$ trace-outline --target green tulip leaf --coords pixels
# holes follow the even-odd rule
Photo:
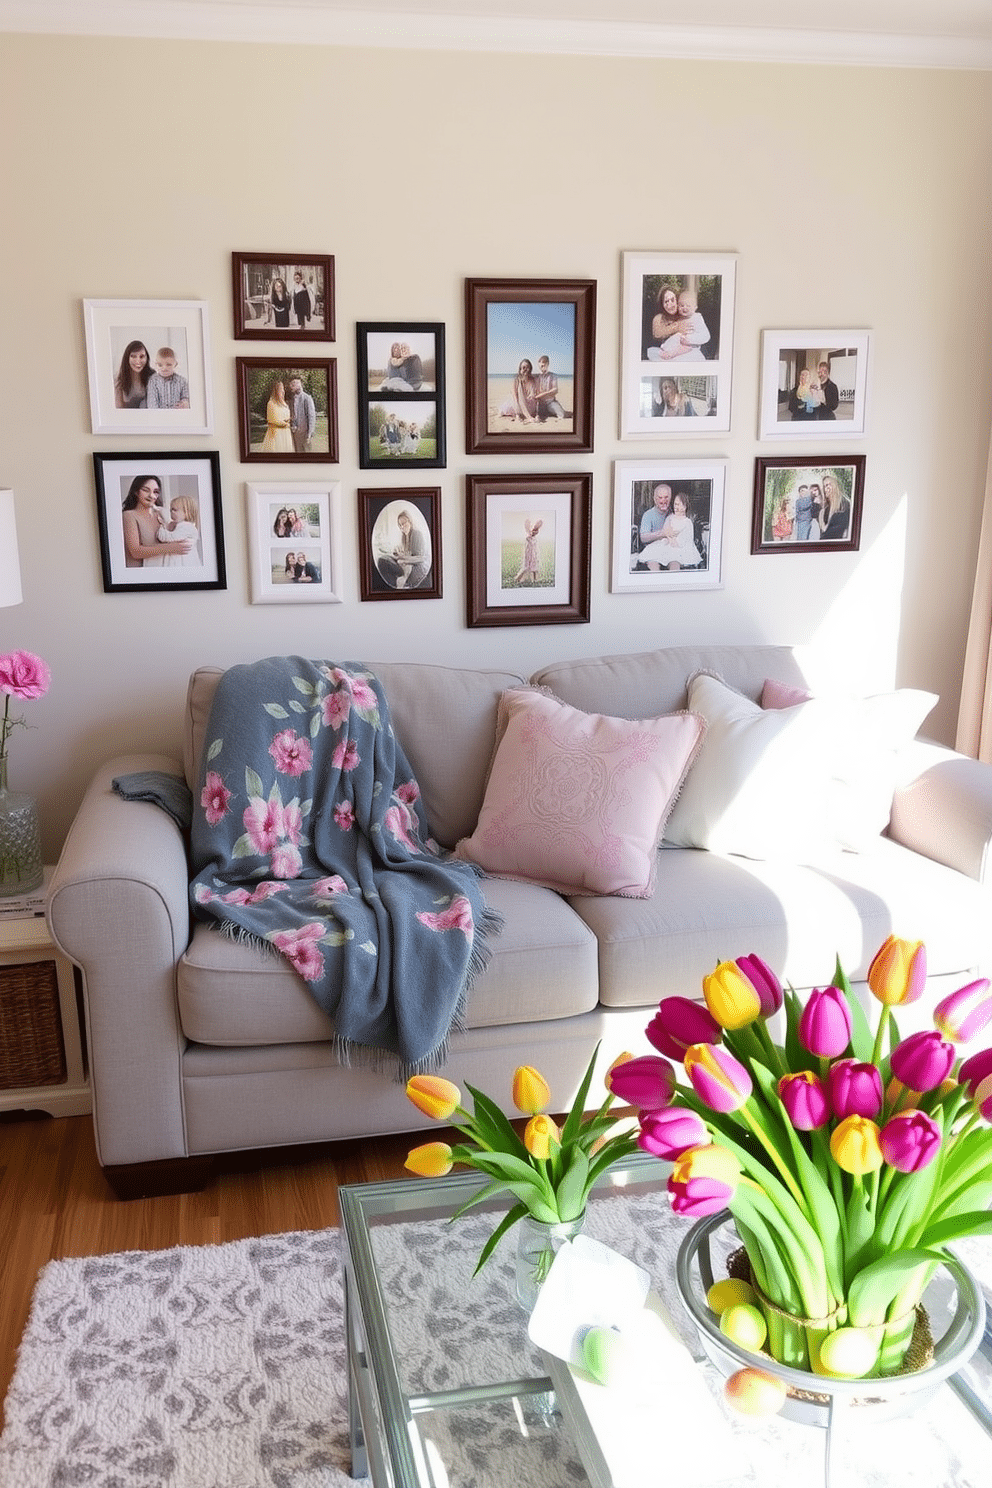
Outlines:
[[[578,1135],[593,1074],[601,1043],[597,1043],[584,1075],[575,1099],[562,1130],[562,1146],[567,1147]]]
[[[494,1180],[486,1185],[459,1207],[451,1217],[451,1222],[459,1218],[474,1206],[491,1198],[503,1190],[504,1186],[500,1180]]]
[[[913,1272],[929,1262],[943,1259],[938,1252],[918,1248],[883,1257],[871,1263],[853,1277],[848,1290],[849,1322],[852,1326],[861,1327],[884,1322],[887,1309]]]
[[[557,1205],[559,1217],[562,1222],[568,1222],[578,1217],[583,1211],[585,1207],[590,1164],[587,1155],[580,1149],[575,1149],[569,1165],[557,1187]]]
[[[480,1255],[474,1274],[478,1273],[492,1254],[505,1233],[528,1213],[527,1205],[519,1203],[510,1209],[503,1219],[487,1240]]]
[[[478,1127],[480,1135],[487,1144],[497,1149],[508,1150],[526,1161],[527,1155],[525,1146],[503,1111],[486,1095],[466,1082],[466,1088],[473,1098],[475,1123]]]
[[[928,1227],[923,1235],[921,1243],[930,1246],[940,1246],[956,1240],[968,1237],[992,1235],[992,1215],[987,1211],[971,1211],[943,1219]]]

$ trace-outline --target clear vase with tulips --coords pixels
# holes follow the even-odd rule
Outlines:
[[[420,1177],[443,1177],[457,1164],[466,1164],[488,1177],[489,1182],[452,1216],[456,1219],[473,1207],[504,1191],[516,1200],[487,1240],[476,1267],[477,1274],[508,1230],[526,1218],[547,1229],[543,1242],[529,1245],[532,1275],[525,1287],[517,1286],[523,1300],[531,1301],[545,1277],[566,1229],[573,1233],[584,1214],[590,1189],[611,1164],[638,1151],[638,1131],[617,1128],[617,1118],[610,1114],[614,1099],[607,1076],[608,1094],[594,1114],[584,1114],[599,1049],[597,1044],[568,1115],[560,1128],[546,1112],[552,1101],[549,1086],[537,1070],[529,1066],[518,1067],[512,1081],[512,1098],[516,1109],[529,1118],[521,1136],[501,1109],[484,1093],[467,1084],[474,1108],[470,1113],[463,1105],[459,1087],[436,1075],[417,1075],[407,1083],[406,1095],[423,1114],[454,1127],[464,1139],[453,1146],[437,1140],[411,1149],[404,1166]],[[662,1074],[670,1099],[675,1083],[674,1071]]]
[[[919,1299],[952,1241],[992,1233],[992,1048],[959,1062],[958,1045],[974,1037],[992,1020],[992,996],[987,978],[973,981],[937,1004],[933,1029],[899,1038],[892,1009],[918,1001],[927,984],[925,947],[890,936],[873,959],[866,979],[882,1010],[874,1035],[838,961],[832,983],[812,991],[804,1005],[756,955],[722,963],[702,981],[705,1006],[684,997],[665,998],[645,1030],[662,1067],[677,1059],[687,1075],[668,1100],[643,1101],[620,1063],[609,1074],[613,1093],[639,1108],[640,1147],[674,1164],[667,1185],[675,1212],[698,1218],[729,1208],[750,1266],[750,1283],[765,1327],[761,1343],[773,1359],[794,1368],[841,1377],[885,1376],[904,1368]],[[785,1038],[776,1043],[767,1024],[781,1010]],[[730,1337],[732,1319],[720,1319]]]

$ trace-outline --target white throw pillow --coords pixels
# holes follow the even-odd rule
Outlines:
[[[712,674],[700,673],[689,679],[688,708],[706,719],[708,727],[698,755],[668,821],[665,836],[669,843],[759,859],[788,858],[799,861],[831,849],[864,850],[888,824],[896,778],[898,750],[910,741],[938,699],[932,694],[908,689],[863,699],[815,698],[791,707],[765,710]]]

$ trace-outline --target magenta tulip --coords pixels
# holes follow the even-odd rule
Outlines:
[[[716,1143],[688,1150],[677,1158],[667,1185],[674,1212],[687,1217],[701,1217],[718,1212],[727,1205],[735,1193],[740,1175],[740,1166],[733,1154]]]
[[[657,1011],[646,1028],[646,1036],[653,1047],[668,1058],[682,1061],[687,1048],[696,1043],[719,1043],[722,1038],[722,1029],[703,1004],[681,996],[672,996],[662,1000]]]
[[[976,1107],[985,1121],[992,1123],[992,1075],[986,1075],[978,1084],[974,1091],[973,1097]]]
[[[954,1046],[947,1042],[935,1031],[924,1031],[907,1036],[891,1053],[891,1068],[894,1075],[905,1086],[918,1093],[928,1092],[937,1088],[949,1074],[955,1059]]]
[[[710,1136],[702,1119],[697,1113],[678,1107],[670,1107],[663,1110],[643,1112],[639,1118],[640,1131],[637,1140],[638,1146],[644,1151],[663,1159],[673,1160],[692,1148],[703,1146],[710,1142]]]
[[[936,1027],[948,1039],[956,1043],[967,1042],[986,1026],[992,1018],[992,996],[989,979],[979,978],[941,1000],[934,1011],[933,1020]]]
[[[753,1088],[750,1075],[743,1065],[724,1048],[704,1043],[692,1045],[685,1053],[684,1066],[696,1093],[709,1108],[719,1113],[728,1113],[738,1110],[749,1099]]]
[[[833,1059],[843,1055],[849,1044],[852,1030],[852,1017],[846,998],[839,988],[830,986],[812,991],[799,1021],[798,1034],[803,1047],[814,1056]]]
[[[941,1132],[936,1122],[924,1112],[913,1109],[894,1114],[880,1131],[879,1142],[886,1164],[904,1173],[914,1173],[928,1166],[935,1157],[941,1144]]]
[[[754,986],[759,998],[762,1017],[769,1018],[783,1006],[783,990],[780,980],[763,959],[753,953],[736,959],[736,965]]]
[[[652,1055],[632,1058],[612,1068],[607,1077],[609,1089],[618,1100],[628,1105],[635,1106],[644,1111],[659,1111],[670,1104],[676,1085],[676,1074],[668,1060]]]
[[[882,1108],[883,1094],[881,1074],[875,1065],[844,1058],[832,1064],[828,1072],[828,1086],[834,1115],[840,1120],[853,1113],[873,1120]]]
[[[966,1087],[970,1096],[974,1097],[979,1084],[988,1077],[992,1075],[992,1048],[987,1048],[977,1052],[967,1060],[963,1062],[958,1073],[958,1082]]]
[[[683,1217],[698,1218],[717,1213],[726,1207],[733,1196],[733,1190],[719,1180],[703,1177],[691,1179],[684,1183],[678,1183],[670,1178],[667,1186],[673,1212]]]
[[[819,1077],[811,1071],[799,1071],[782,1077],[778,1084],[778,1093],[791,1123],[797,1130],[808,1131],[824,1126],[831,1116],[831,1105],[827,1091]]]

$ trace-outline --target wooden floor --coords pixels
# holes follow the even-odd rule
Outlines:
[[[305,1148],[286,1154],[225,1160],[223,1171],[199,1194],[122,1202],[113,1196],[97,1163],[90,1117],[60,1118],[7,1113],[0,1117],[0,1401],[6,1396],[38,1271],[50,1260],[133,1249],[154,1250],[181,1244],[215,1244],[261,1234],[339,1226],[338,1185],[403,1177],[403,1160],[418,1138],[407,1135]]]

